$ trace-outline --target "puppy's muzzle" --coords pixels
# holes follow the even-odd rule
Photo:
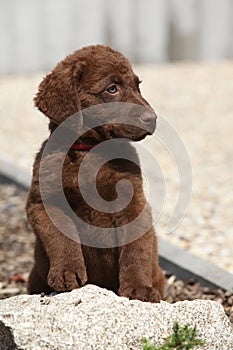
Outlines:
[[[156,122],[157,116],[153,110],[144,110],[139,116],[140,120],[145,124],[146,124],[147,128],[149,128],[150,133],[153,133],[156,127]]]

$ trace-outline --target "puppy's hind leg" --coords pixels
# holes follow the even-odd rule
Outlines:
[[[46,294],[52,293],[53,289],[48,285],[47,281],[47,277],[49,269],[49,260],[44,249],[42,244],[39,238],[37,236],[35,247],[35,263],[33,268],[29,276],[28,287],[27,287],[29,295],[30,294],[38,294],[43,292]]]

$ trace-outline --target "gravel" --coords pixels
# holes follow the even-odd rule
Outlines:
[[[28,274],[33,263],[33,255],[34,235],[28,224],[25,213],[25,208],[26,192],[18,188],[14,185],[5,183],[1,178],[0,185],[0,263],[1,267],[0,272],[0,290],[7,288],[9,291],[8,295],[12,294],[13,295],[18,294],[21,290],[20,283],[24,283],[28,276]],[[21,280],[14,277],[16,275],[22,276]],[[12,286],[13,290],[9,290]]]
[[[192,197],[188,212],[180,226],[168,236],[164,231],[170,212],[169,204],[175,202],[177,194],[177,170],[171,159],[166,153],[163,146],[156,145],[152,146],[158,162],[162,168],[166,180],[167,192],[167,200],[161,216],[156,224],[157,232],[160,236],[198,256],[211,262],[232,273],[233,269],[233,217],[232,213],[233,203],[232,178],[233,168],[233,150],[232,145],[233,125],[232,121],[233,113],[233,66],[233,60],[224,62],[199,64],[183,63],[171,65],[139,67],[138,71],[143,80],[142,87],[145,95],[159,113],[166,117],[175,128],[182,139],[190,156],[193,170],[193,182]]]

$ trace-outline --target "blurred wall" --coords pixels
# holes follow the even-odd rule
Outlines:
[[[0,0],[0,73],[24,73],[48,70],[59,60],[69,53],[82,46],[99,43],[107,44],[119,50],[134,62],[159,62],[179,60],[203,60],[233,57],[233,0],[116,0]]]

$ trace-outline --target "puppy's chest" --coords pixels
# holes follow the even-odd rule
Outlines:
[[[122,180],[128,180],[133,187],[133,191],[140,191],[142,186],[141,172],[138,165],[126,159],[115,159],[107,161],[101,157],[96,156],[89,161],[85,161],[83,153],[74,157],[74,155],[68,156],[65,163],[65,172],[63,172],[63,185],[65,189],[69,189],[69,195],[71,196],[82,197],[83,193],[88,193],[93,196],[97,193],[104,199],[110,201],[115,200],[118,196],[116,188],[118,183]],[[125,186],[127,192],[127,188],[130,190],[129,186]]]

